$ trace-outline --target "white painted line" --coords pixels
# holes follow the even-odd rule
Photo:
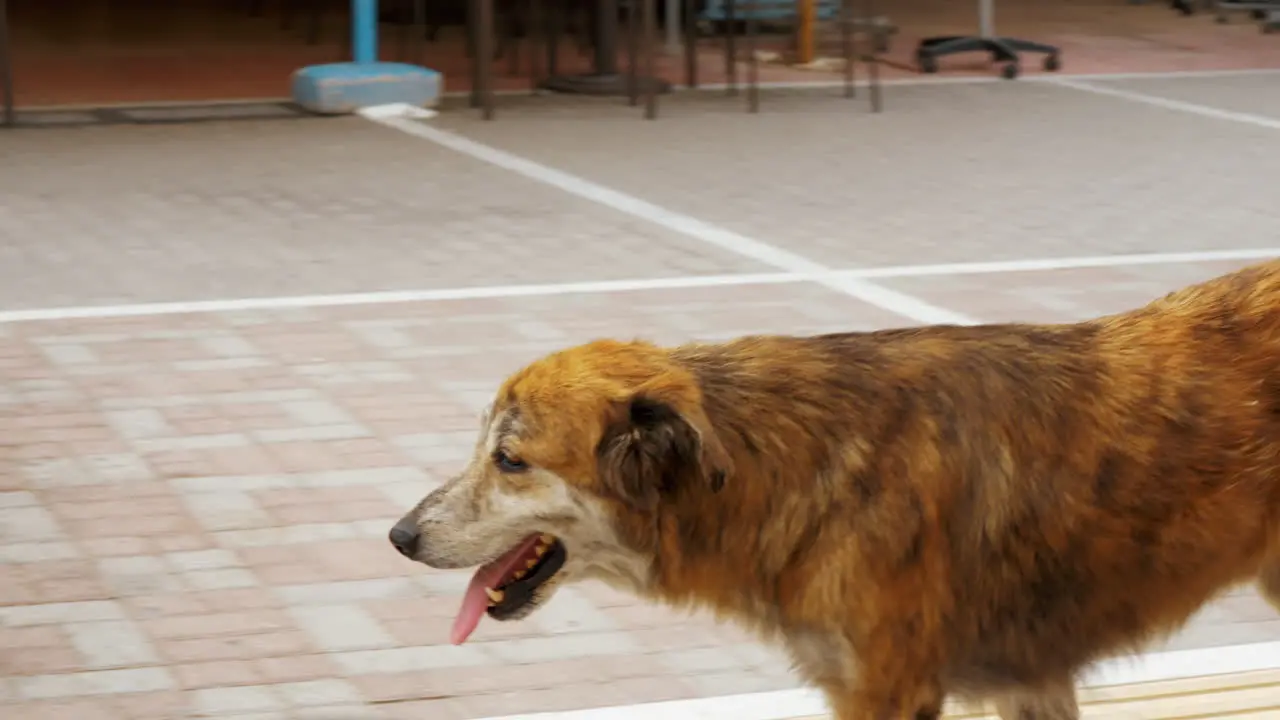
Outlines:
[[[1280,118],[1221,109],[1211,106],[1171,99],[1155,95],[1110,87],[1074,80],[1055,79],[1051,84],[1080,91],[1131,101],[1165,109],[1183,112],[1209,118],[1247,124],[1274,130],[1280,130]]]
[[[197,313],[233,312],[297,308],[332,307],[436,301],[564,295],[670,289],[801,282],[806,278],[784,273],[768,273],[576,282],[556,284],[464,287],[432,290],[415,290],[344,294],[228,299],[120,305],[86,306],[6,311],[0,312],[0,324],[55,320],[131,317]]]
[[[799,689],[677,701],[660,702],[572,711],[515,715],[486,720],[651,720],[656,717],[665,720],[785,720],[824,715],[829,711],[820,693],[813,689]],[[1086,676],[1082,684],[1091,687],[1101,687],[1230,674],[1280,668],[1280,641],[1253,644],[1151,653],[1133,658],[1112,660],[1102,663]]]
[[[1192,70],[1140,72],[1053,74],[1022,76],[1020,80],[1032,81],[1085,80],[1169,79],[1189,79],[1261,76],[1280,74],[1280,68],[1240,68],[1242,69]]]
[[[856,268],[819,274],[767,273],[694,276],[527,285],[489,286],[344,294],[228,299],[119,305],[83,306],[0,311],[0,324],[40,321],[151,316],[302,308],[329,307],[522,297],[551,296],[734,286],[795,284],[813,281],[819,277],[838,279],[872,279],[1052,271],[1061,270],[1267,259],[1280,256],[1280,247],[1161,253],[1071,257]]]
[[[369,118],[374,122],[431,142],[582,198],[744,257],[752,259],[784,271],[813,277],[814,282],[867,303],[922,323],[974,324],[974,319],[899,292],[872,284],[858,278],[833,276],[831,269],[800,255],[668,209],[571,174],[422,123],[398,118]]]
[[[1073,79],[1080,81],[1116,79],[1183,79],[1272,76],[1280,73],[1280,68],[1241,68],[1233,70],[1161,70],[1162,72],[1144,73],[1048,73],[1035,76],[1021,76],[1018,82],[1058,82]]]
[[[396,117],[414,119],[429,119],[438,115],[435,110],[403,103],[391,103],[360,108],[356,112],[363,117],[373,119]]]
[[[870,279],[883,278],[928,276],[958,276],[962,275],[1057,271],[1070,269],[1111,268],[1168,264],[1188,264],[1245,260],[1259,260],[1280,257],[1280,247],[1181,252],[1070,257],[915,265],[854,269],[837,272],[841,274]]]

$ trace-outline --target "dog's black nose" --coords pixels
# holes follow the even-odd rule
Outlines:
[[[402,521],[393,526],[389,534],[389,542],[405,557],[412,559],[417,552],[420,536],[416,526]]]

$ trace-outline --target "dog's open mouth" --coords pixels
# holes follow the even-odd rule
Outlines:
[[[485,613],[497,620],[507,620],[520,616],[536,599],[536,590],[559,571],[567,558],[566,549],[558,539],[548,533],[530,536],[505,554],[475,572],[465,595],[451,634],[451,641],[456,645],[464,643],[474,631]]]

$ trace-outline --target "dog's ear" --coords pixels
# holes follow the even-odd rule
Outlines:
[[[614,404],[597,452],[600,473],[607,488],[635,509],[655,510],[662,495],[674,489],[673,483],[682,478],[698,477],[709,483],[712,490],[718,492],[732,471],[732,460],[711,426],[701,406],[700,398],[665,398],[652,391],[640,391],[626,400]]]

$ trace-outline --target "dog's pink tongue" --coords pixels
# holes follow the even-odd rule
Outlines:
[[[499,588],[521,561],[527,560],[533,552],[539,540],[539,535],[534,534],[528,537],[518,545],[496,560],[478,569],[473,576],[464,596],[462,605],[456,618],[451,634],[451,642],[456,645],[463,644],[478,626],[489,605],[486,588]]]
[[[481,567],[473,576],[467,589],[451,632],[451,642],[455,645],[462,645],[475,630],[488,607],[490,601],[484,589],[496,583],[501,573],[500,568]]]

